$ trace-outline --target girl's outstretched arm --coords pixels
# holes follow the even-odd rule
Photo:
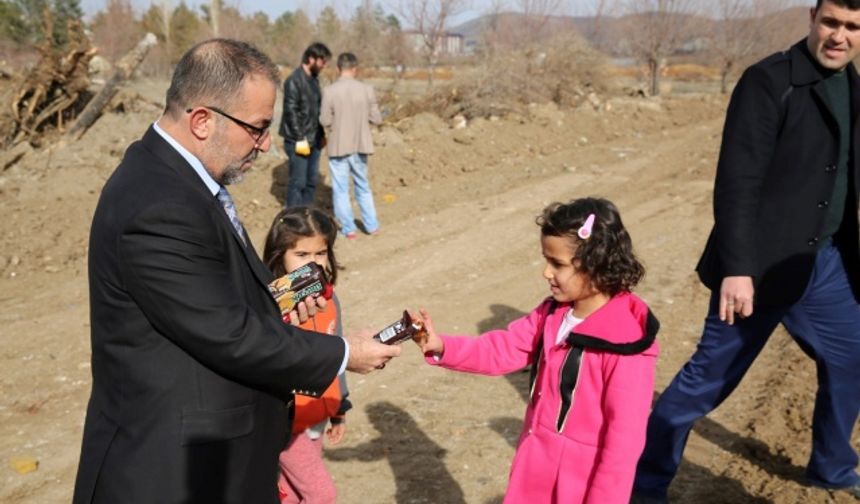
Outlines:
[[[544,324],[547,318],[547,313],[551,305],[551,300],[546,300],[530,313],[511,322],[506,328],[488,331],[478,336],[440,334],[436,332],[431,320],[428,326],[427,344],[418,346],[442,353],[425,353],[425,362],[458,371],[495,376],[519,370],[530,364],[534,356],[537,338],[542,337]]]

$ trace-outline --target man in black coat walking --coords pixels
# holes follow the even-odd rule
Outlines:
[[[728,108],[714,190],[714,225],[697,269],[701,280],[713,293],[698,349],[659,398],[649,419],[646,447],[639,462],[634,488],[634,502],[665,502],[670,483],[680,463],[687,437],[694,421],[716,408],[736,387],[778,324],[782,323],[804,351],[817,362],[818,384],[813,420],[813,444],[806,475],[811,485],[829,488],[848,488],[860,499],[860,486],[855,468],[859,460],[849,439],[860,408],[860,262],[858,248],[858,196],[860,192],[860,132],[856,127],[860,109],[860,79],[851,61],[860,54],[860,0],[820,0],[811,11],[810,33],[805,40],[748,68],[736,86]]]

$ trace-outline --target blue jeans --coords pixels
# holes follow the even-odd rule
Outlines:
[[[781,321],[801,349],[816,362],[818,386],[812,421],[812,450],[805,475],[811,484],[831,488],[849,487],[859,480],[855,469],[859,460],[851,445],[851,433],[860,408],[860,307],[853,294],[837,247],[829,244],[817,252],[815,265],[805,292],[794,305],[778,307],[755,306],[753,315],[729,325],[718,320],[719,293],[713,293],[703,333],[697,349],[656,402],[648,422],[646,446],[638,464],[634,487],[635,494],[663,499],[681,461],[687,438],[694,422],[714,409],[733,391],[764,346],[770,334]]]
[[[353,213],[349,195],[349,185],[350,173],[354,184],[355,197],[359,207],[363,224],[368,233],[375,232],[379,227],[371,188],[368,179],[367,155],[355,153],[350,155],[338,157],[329,157],[329,164],[332,180],[334,214],[341,226],[341,232],[345,235],[356,231]]]
[[[299,206],[311,206],[314,201],[316,187],[319,177],[319,169],[320,149],[313,148],[309,156],[302,156],[295,153],[295,143],[285,142],[285,148],[289,162],[287,191],[285,207],[289,208]]]

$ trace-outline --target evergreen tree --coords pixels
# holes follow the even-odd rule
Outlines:
[[[241,33],[238,38],[244,38],[250,41],[263,50],[266,54],[270,54],[271,48],[271,42],[268,37],[270,29],[270,22],[268,17],[265,13],[257,11],[246,18],[242,19]]]
[[[339,46],[339,42],[341,37],[341,23],[333,7],[327,6],[321,11],[317,21],[316,30],[318,38],[331,48],[335,48]]]
[[[365,0],[363,4],[357,7],[351,23],[351,28],[348,40],[345,45],[351,48],[352,52],[356,54],[363,65],[372,65],[378,63],[382,26],[378,18],[376,10],[373,8],[369,0]]]
[[[141,24],[143,31],[153,33],[157,38],[159,43],[163,44],[167,42],[169,34],[165,32],[164,27],[165,27],[163,10],[155,4],[151,4],[150,8],[144,13],[141,19]]]
[[[22,45],[30,41],[33,34],[32,29],[26,19],[24,11],[19,3],[6,0],[0,0],[0,35],[3,39],[10,40],[17,45]]]
[[[195,12],[186,5],[183,0],[176,8],[173,12],[170,21],[170,35],[171,43],[169,56],[171,64],[177,63],[183,54],[197,42],[201,35],[205,34],[206,24],[199,18]]]
[[[299,64],[304,49],[311,43],[314,27],[307,15],[301,9],[294,12],[286,12],[275,20],[270,29],[271,49],[270,53],[275,62],[295,66]]]
[[[131,0],[108,0],[105,10],[96,13],[90,25],[93,42],[98,48],[101,55],[110,61],[116,61],[134,47],[142,36],[141,25],[137,23],[134,11],[131,4]]]
[[[0,36],[19,45],[36,45],[45,40],[45,36],[50,37],[49,43],[51,47],[59,51],[63,51],[68,43],[68,22],[81,22],[83,15],[79,0],[0,0]],[[49,21],[52,23],[51,33],[46,33]]]
[[[53,35],[53,42],[55,46],[64,47],[69,43],[69,23],[82,23],[83,13],[79,0],[54,0],[52,14],[54,18]]]
[[[393,14],[389,14],[385,19],[385,25],[390,29],[398,31],[403,31],[399,19]]]

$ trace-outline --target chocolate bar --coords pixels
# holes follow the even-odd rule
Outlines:
[[[408,311],[404,311],[401,319],[391,324],[372,337],[383,344],[398,344],[414,337],[420,337],[421,333],[426,331],[423,324],[420,320],[413,320]]]
[[[317,297],[321,295],[327,299],[332,299],[332,286],[327,282],[325,273],[321,266],[314,262],[310,262],[284,276],[277,279],[270,283],[268,288],[278,304],[282,314],[285,315],[291,311],[298,302],[309,297]]]

